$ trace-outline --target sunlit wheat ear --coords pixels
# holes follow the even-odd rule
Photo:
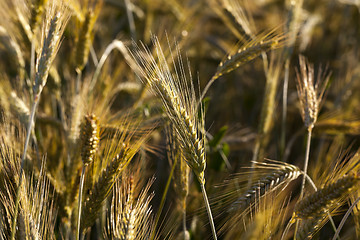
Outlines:
[[[54,207],[53,196],[51,193],[49,182],[45,175],[45,159],[43,159],[39,174],[28,176],[23,175],[23,178],[19,200],[19,215],[17,219],[16,227],[17,231],[15,235],[16,239],[54,239],[54,231],[56,216],[56,211]],[[22,131],[20,124],[16,127],[20,129],[13,129],[6,124],[1,124],[0,137],[0,179],[1,183],[0,190],[0,207],[2,215],[1,224],[3,239],[10,239],[11,235],[11,229],[15,208],[17,186],[19,183],[20,163],[19,155],[16,150],[18,141],[22,142],[22,138],[14,137],[19,134],[17,131]],[[24,134],[20,133],[20,136]]]
[[[229,215],[226,219],[225,223],[224,228],[226,228],[226,232],[224,232],[224,239],[251,239],[253,240],[280,239],[280,234],[283,229],[285,220],[287,219],[288,212],[289,200],[286,192],[283,192],[279,194],[271,194],[264,197],[265,198],[258,199],[258,205],[250,215],[245,220],[238,217],[238,215]]]
[[[328,210],[338,205],[343,199],[347,197],[349,192],[354,188],[359,181],[359,177],[354,174],[349,174],[341,178],[335,182],[331,183],[311,194],[305,197],[300,201],[298,203],[295,209],[295,218],[306,219],[313,218],[319,216],[323,211]]]
[[[85,116],[81,127],[81,131],[80,135],[81,141],[81,156],[83,164],[79,187],[78,208],[78,218],[77,237],[79,237],[80,231],[80,227],[82,202],[83,186],[84,186],[85,172],[87,165],[93,162],[95,155],[97,151],[100,137],[100,126],[99,122],[97,118],[94,114],[90,114]]]
[[[46,83],[50,68],[59,48],[62,35],[68,20],[69,20],[70,14],[68,10],[62,3],[58,3],[55,1],[50,1],[49,4],[51,5],[48,10],[47,8],[45,24],[43,28],[42,37],[42,42],[39,56],[37,58],[36,66],[35,83],[33,89],[35,97],[39,97]]]
[[[130,171],[126,171],[116,183],[113,189],[113,194],[108,222],[108,226],[109,238],[115,237],[117,239],[127,239],[131,240],[142,239],[149,239],[152,230],[152,220],[151,216],[152,212],[150,202],[154,195],[153,193],[149,193],[149,191],[154,179],[151,179],[141,191],[139,194],[140,187],[139,183],[141,176],[137,174],[141,171],[133,171],[136,169],[130,169],[135,173],[130,173]]]
[[[101,8],[102,2],[103,1],[98,1],[96,5],[92,9],[91,5],[86,11],[85,14],[85,18],[81,24],[81,26],[78,38],[76,43],[75,54],[75,66],[77,71],[82,71],[86,64],[87,63],[90,50],[90,47],[92,43],[93,32],[95,23]]]
[[[193,85],[191,79],[190,70],[187,75],[179,53],[178,64],[174,63],[174,71],[170,70],[158,39],[154,37],[154,56],[144,45],[142,50],[137,45],[132,54],[140,68],[139,73],[141,79],[150,86],[152,91],[161,99],[163,106],[168,117],[175,129],[183,149],[186,162],[195,174],[200,184],[207,209],[214,240],[217,239],[211,211],[208,201],[205,188],[205,176],[204,174],[206,165],[205,148],[205,144],[204,113],[202,112],[200,118],[197,109],[197,102]]]
[[[84,200],[81,212],[81,225],[80,229],[82,233],[88,228],[92,226],[99,215],[99,211],[100,211],[104,201],[108,196],[111,191],[116,180],[128,165],[146,139],[149,132],[147,132],[138,139],[131,139],[131,136],[119,140],[119,142],[112,142],[109,147],[105,149],[105,155],[103,161],[105,165],[97,175],[98,176],[91,188],[87,196]]]
[[[301,116],[302,116],[304,123],[307,128],[313,128],[318,116],[319,111],[329,77],[329,75],[322,76],[320,70],[316,81],[315,76],[314,69],[313,65],[308,63],[304,56],[299,57],[300,68],[300,72],[297,72],[297,86],[300,103]]]
[[[215,79],[221,76],[234,70],[243,64],[252,60],[258,56],[263,52],[269,51],[269,50],[278,48],[282,46],[284,42],[284,35],[274,35],[272,32],[264,36],[259,36],[255,38],[249,42],[243,45],[236,53],[228,55],[225,60],[222,61],[219,65],[217,71],[213,77]]]
[[[203,91],[200,99],[203,99],[213,82],[221,76],[232,71],[236,69],[242,65],[254,59],[263,53],[273,49],[281,48],[286,40],[286,36],[283,34],[277,34],[274,30],[266,34],[261,34],[255,37],[250,41],[244,44],[234,53],[230,53],[219,65],[216,72],[207,84]]]
[[[271,192],[277,189],[282,187],[286,187],[290,182],[298,178],[302,174],[299,168],[293,165],[279,162],[271,160],[268,160],[262,163],[255,162],[254,167],[254,174],[255,178],[252,182],[254,183],[243,193],[228,193],[234,195],[235,199],[231,204],[229,210],[230,212],[234,211],[241,212],[245,211],[248,207],[255,207],[254,205],[258,199]],[[241,180],[240,178],[238,184],[241,184]],[[237,194],[240,197],[236,197]]]
[[[166,112],[177,133],[186,158],[187,163],[196,175],[200,182],[204,182],[204,171],[206,166],[204,144],[205,139],[203,135],[204,131],[204,119],[198,117],[196,110],[196,105],[195,92],[191,80],[191,75],[188,80],[187,75],[180,59],[177,67],[174,62],[174,69],[172,72],[167,64],[166,60],[159,42],[155,37],[154,39],[154,57],[148,49],[136,47],[136,50],[132,53],[136,61],[140,67],[141,78],[151,86],[151,91],[161,99]]]

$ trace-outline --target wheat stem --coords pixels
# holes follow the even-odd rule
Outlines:
[[[312,131],[313,128],[311,127],[308,128],[307,140],[306,147],[306,151],[304,165],[304,169],[303,171],[304,173],[302,181],[300,196],[300,201],[303,197],[304,193],[305,183],[307,172],[309,157],[310,151],[310,147]]]
[[[204,200],[205,206],[207,211],[210,224],[212,232],[213,238],[215,240],[217,240],[217,236],[215,227],[211,210],[210,206],[206,192],[205,187],[203,182],[200,182],[200,185],[202,193]]]
[[[85,173],[86,165],[83,165],[82,170],[82,172],[80,180],[79,189],[78,206],[78,218],[77,225],[76,240],[79,240],[81,220],[81,215],[82,201],[83,185],[84,185]]]
[[[281,129],[280,148],[281,152],[280,152],[282,159],[283,159],[285,152],[286,131],[286,127],[287,111],[287,105],[288,89],[289,75],[289,71],[290,59],[287,59],[285,63],[285,72],[283,88],[283,92],[282,111],[282,122]]]
[[[136,71],[137,67],[137,65],[131,57],[128,50],[122,41],[118,40],[114,40],[111,44],[108,45],[99,61],[97,65],[89,86],[89,93],[91,93],[96,83],[99,76],[101,70],[110,53],[115,49],[119,50],[122,54],[125,59],[132,69]]]
[[[183,228],[184,240],[187,240],[186,235],[187,230],[186,223],[186,209],[184,209],[183,212]]]
[[[310,147],[312,131],[313,127],[311,126],[308,127],[307,136],[306,149],[304,165],[303,176],[301,188],[300,196],[298,201],[301,201],[303,197],[304,193],[305,183],[307,172],[309,156],[310,151]],[[294,235],[294,240],[296,239],[296,235],[298,230],[299,224],[299,219],[297,219],[296,224]]]

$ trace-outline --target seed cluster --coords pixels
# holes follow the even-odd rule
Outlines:
[[[94,159],[96,152],[98,148],[99,138],[99,132],[100,128],[99,126],[99,122],[97,118],[94,114],[90,114],[92,115],[86,115],[82,124],[81,129],[81,156],[82,160],[85,165],[91,163]]]

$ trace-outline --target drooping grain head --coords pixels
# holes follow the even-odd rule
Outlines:
[[[295,217],[302,219],[307,219],[316,217],[320,215],[326,210],[328,210],[336,206],[338,206],[341,201],[342,200],[347,197],[349,192],[354,189],[354,188],[359,181],[359,177],[354,174],[349,174],[339,179],[335,182],[331,183],[311,194],[302,199],[297,205],[295,209]]]
[[[227,73],[228,73],[236,69],[242,65],[254,59],[263,53],[271,50],[279,48],[283,46],[286,40],[286,36],[281,33],[276,33],[276,29],[275,29],[266,34],[260,34],[247,42],[240,47],[235,53],[230,53],[224,60],[220,62],[216,72],[212,78],[212,81]]]
[[[265,195],[279,188],[286,186],[290,182],[298,178],[302,174],[299,168],[293,165],[289,164],[271,161],[271,162],[258,163],[256,162],[254,166],[255,171],[262,171],[267,169],[267,173],[259,175],[262,176],[255,181],[254,180],[252,186],[245,192],[240,195],[231,205],[229,211],[245,211],[249,207],[253,208],[255,203],[261,198]]]

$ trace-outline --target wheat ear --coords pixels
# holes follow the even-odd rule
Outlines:
[[[180,55],[177,67],[174,61],[175,69],[175,73],[171,72],[158,40],[154,37],[154,43],[156,55],[156,60],[145,46],[142,51],[139,47],[133,53],[134,58],[140,68],[139,73],[142,80],[150,86],[152,91],[161,99],[168,117],[175,128],[181,143],[186,161],[189,166],[195,174],[200,184],[208,214],[214,240],[217,239],[215,228],[210,207],[206,193],[205,186],[205,179],[204,172],[206,167],[204,125],[204,113],[199,120],[197,109],[197,103],[193,86],[191,81],[189,86],[187,77]]]
[[[335,182],[327,185],[314,193],[300,200],[295,209],[295,214],[296,218],[304,219],[317,217],[321,212],[330,208],[337,204],[339,199],[345,197],[347,193],[349,193],[358,182],[360,178],[354,174],[350,174],[341,178]]]
[[[135,170],[138,166],[136,168],[132,167],[128,170],[125,171],[121,178],[118,179],[115,184],[111,203],[108,227],[109,231],[109,238],[114,237],[117,239],[126,240],[149,239],[152,228],[151,214],[152,212],[150,202],[154,195],[153,193],[149,193],[152,184],[155,178],[150,179],[144,188],[138,194],[138,188],[140,188],[141,174],[140,176],[141,170]]]
[[[242,65],[254,59],[263,53],[273,49],[280,48],[283,44],[285,39],[284,35],[279,34],[279,35],[274,34],[274,30],[265,35],[259,35],[249,42],[245,43],[237,52],[233,54],[229,54],[219,65],[216,72],[207,84],[202,93],[200,99],[204,98],[208,90],[215,80],[216,80],[223,75],[232,71],[236,69]]]
[[[301,108],[301,115],[303,119],[305,126],[307,129],[307,133],[306,150],[304,164],[303,176],[300,194],[300,201],[303,197],[306,177],[310,152],[310,145],[312,132],[315,122],[316,124],[318,114],[325,89],[329,76],[325,77],[325,83],[321,85],[321,71],[319,74],[316,85],[314,85],[314,69],[312,65],[306,62],[306,58],[301,55],[299,59],[300,63],[300,73],[297,73],[297,79],[298,83],[297,87]],[[299,221],[296,222],[295,233],[296,233],[299,223]]]
[[[264,162],[255,162],[254,164],[253,171],[250,172],[251,175],[256,174],[257,170],[258,172],[265,171],[262,175],[258,180],[254,180],[252,184],[247,191],[242,194],[234,201],[232,203],[228,211],[233,211],[242,212],[249,207],[254,207],[254,205],[258,199],[271,192],[281,187],[284,187],[292,181],[296,179],[302,174],[299,168],[293,165],[275,161],[271,160],[268,160]]]
[[[115,182],[118,177],[128,165],[134,156],[142,145],[146,139],[149,132],[147,130],[144,134],[130,143],[132,136],[124,136],[119,140],[120,144],[116,141],[115,146],[112,142],[109,149],[106,149],[107,154],[110,154],[105,157],[105,162],[106,166],[101,171],[98,176],[95,182],[92,186],[88,195],[83,204],[84,206],[81,212],[81,223],[80,230],[83,232],[93,224],[97,218],[102,205],[104,201],[110,193]],[[114,152],[117,153],[114,157]]]
[[[97,1],[97,4],[93,7],[88,7],[86,10],[85,14],[85,18],[81,24],[81,26],[78,38],[76,43],[75,54],[75,64],[76,70],[77,72],[81,72],[85,66],[88,61],[88,57],[90,52],[90,47],[92,43],[93,32],[95,23],[101,8],[102,2],[103,1]]]
[[[95,115],[91,114],[92,115],[86,115],[82,124],[81,129],[80,137],[81,141],[81,156],[83,164],[79,187],[78,208],[78,217],[77,228],[76,239],[79,239],[80,229],[81,216],[82,200],[83,188],[85,176],[85,171],[87,166],[92,163],[95,157],[96,152],[98,149],[98,145],[100,137],[100,132],[99,134],[100,127],[98,119]]]
[[[60,39],[69,18],[69,13],[65,7],[65,6],[61,4],[57,7],[53,1],[53,5],[47,13],[47,19],[46,23],[44,27],[43,36],[44,37],[43,42],[41,53],[38,57],[36,68],[35,83],[33,87],[34,100],[29,118],[26,137],[24,147],[23,154],[21,160],[21,166],[19,178],[19,184],[16,196],[17,200],[16,200],[14,220],[13,222],[11,239],[13,240],[15,236],[16,230],[16,224],[17,214],[19,202],[19,194],[21,186],[24,164],[24,163],[32,129],[36,110],[38,105],[40,96],[43,89],[46,83],[50,67],[55,57],[60,45]],[[58,12],[55,14],[56,10]]]

